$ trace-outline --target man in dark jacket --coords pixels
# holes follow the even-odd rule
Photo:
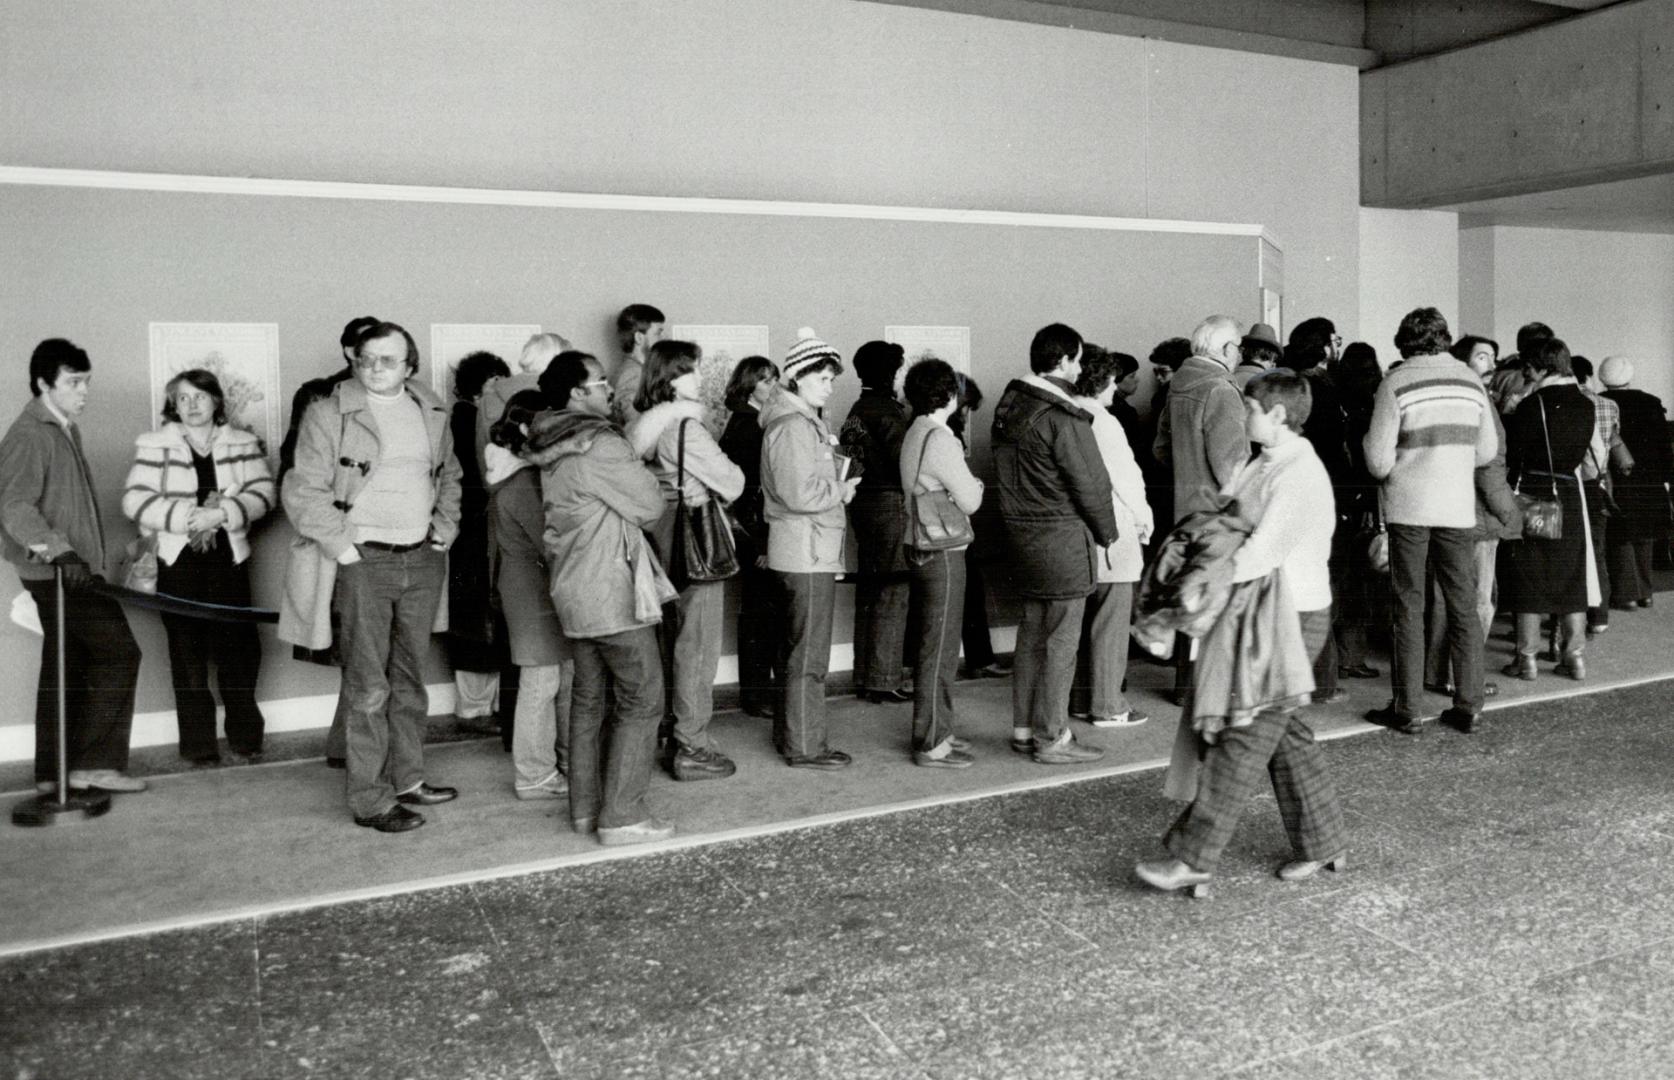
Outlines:
[[[87,402],[92,367],[86,353],[65,339],[49,339],[36,346],[29,365],[32,398],[0,442],[0,547],[37,606],[45,637],[36,704],[35,780],[41,793],[57,791],[57,593],[53,578],[61,571],[64,585],[63,601],[67,779],[71,789],[128,792],[145,791],[146,782],[126,775],[140,652],[119,603],[85,588],[105,570],[105,544],[91,473],[83,451],[79,418]]]
[[[1035,334],[1030,351],[1031,376],[1010,382],[996,410],[992,434],[1000,513],[1012,550],[1013,584],[1024,605],[1015,650],[1012,748],[1043,764],[1071,764],[1099,760],[1103,749],[1078,744],[1066,723],[1084,605],[1095,584],[1097,553],[1118,537],[1109,477],[1093,437],[1090,414],[1072,402],[1073,384],[1079,374],[1083,339],[1072,328],[1054,323]]]

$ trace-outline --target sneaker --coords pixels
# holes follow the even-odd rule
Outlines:
[[[597,827],[596,832],[600,844],[604,846],[619,846],[665,840],[672,838],[675,834],[675,826],[652,817],[631,825],[611,827]]]
[[[1014,753],[1030,756],[1034,755],[1037,745],[1036,740],[1032,737],[1025,739],[1014,737],[1010,741],[1010,747]]]
[[[914,764],[921,767],[938,768],[967,768],[974,764],[974,757],[966,751],[949,748],[946,753],[938,757],[922,751],[915,752],[913,756]]]
[[[111,769],[97,770],[70,770],[68,774],[69,787],[74,791],[93,790],[118,793],[137,793],[147,791],[148,782]]]
[[[1102,748],[1087,745],[1077,742],[1072,731],[1066,727],[1052,742],[1043,746],[1037,745],[1032,758],[1038,764],[1077,764],[1088,763],[1100,760],[1105,755]]]
[[[1094,716],[1089,720],[1092,727],[1099,728],[1114,728],[1138,726],[1145,723],[1149,719],[1149,715],[1134,708],[1126,712],[1112,716]]]
[[[726,778],[736,773],[736,764],[725,755],[713,749],[696,750],[683,747],[676,752],[671,763],[671,773],[677,781],[697,781]]]
[[[552,780],[530,786],[517,786],[514,791],[517,798],[524,801],[553,800],[567,797],[569,790],[568,782],[564,777],[559,776]]]

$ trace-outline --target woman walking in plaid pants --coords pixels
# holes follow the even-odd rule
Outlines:
[[[1310,727],[1294,709],[1277,702],[1255,712],[1247,724],[1225,727],[1204,751],[1195,799],[1163,838],[1172,858],[1139,863],[1135,873],[1150,886],[1167,891],[1189,888],[1201,897],[1249,799],[1254,795],[1265,771],[1270,777],[1295,857],[1277,870],[1283,880],[1301,880],[1325,867],[1336,871],[1344,866],[1345,836],[1343,818],[1334,787]],[[1291,371],[1275,371],[1252,380],[1245,389],[1247,431],[1251,440],[1262,447],[1261,453],[1232,479],[1225,492],[1256,527],[1234,556],[1233,584],[1256,580],[1278,571],[1294,606],[1309,663],[1316,659],[1331,628],[1328,561],[1336,511],[1328,476],[1309,443],[1299,435],[1312,403],[1307,380]]]

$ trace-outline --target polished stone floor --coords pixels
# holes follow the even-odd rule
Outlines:
[[[1292,886],[1271,877],[1286,848],[1270,795],[1252,805],[1208,901],[1147,893],[1130,876],[1173,814],[1154,771],[1102,778],[753,838],[0,959],[0,1077],[686,1077],[1666,1077],[1674,1074],[1674,754],[1669,682],[1499,710],[1483,732],[1467,738],[1432,726],[1416,739],[1380,732],[1327,744],[1349,815],[1353,847],[1347,872]]]

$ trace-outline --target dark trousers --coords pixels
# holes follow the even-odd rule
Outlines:
[[[741,542],[739,548],[741,572],[737,579],[739,587],[739,603],[736,627],[740,706],[754,712],[771,712],[777,700],[774,675],[776,654],[781,636],[778,613],[779,581],[773,571],[755,565],[759,552],[753,543]]]
[[[1030,726],[1038,743],[1054,740],[1068,717],[1069,698],[1075,669],[1081,624],[1086,602],[1085,597],[1066,600],[1023,599],[1014,659],[1013,720],[1014,727]]]
[[[346,791],[349,808],[356,817],[375,816],[394,807],[396,794],[412,790],[423,782],[423,734],[429,707],[422,668],[444,582],[445,555],[424,546],[412,551],[391,552],[363,546],[361,561],[339,568],[334,599],[340,618],[341,649],[344,660]]]
[[[779,572],[782,602],[783,634],[780,647],[781,701],[774,723],[776,749],[785,757],[815,756],[828,750],[824,696],[829,664],[836,585],[835,574]]]
[[[987,595],[984,575],[979,562],[971,557],[971,549],[967,549],[966,562],[965,591],[961,634],[966,668],[973,670],[989,666],[997,661],[992,645],[987,608]]]
[[[656,631],[648,626],[605,637],[571,639],[575,660],[575,677],[572,695],[569,753],[570,809],[572,819],[595,818],[599,828],[636,824],[651,817],[646,800],[664,702],[663,669]]]
[[[1589,628],[1609,624],[1608,610],[1613,594],[1610,562],[1608,551],[1609,520],[1603,511],[1603,490],[1597,483],[1588,485],[1586,493],[1593,557],[1600,588],[1600,603],[1587,609],[1587,621]]]
[[[1256,791],[1264,769],[1270,778],[1285,829],[1295,854],[1302,859],[1323,860],[1342,853],[1347,841],[1341,808],[1320,747],[1300,713],[1264,709],[1247,726],[1224,729],[1204,752],[1197,795],[1163,838],[1170,853],[1198,871],[1212,872],[1236,829],[1243,810]],[[1330,609],[1300,613],[1304,641],[1312,656],[1318,656],[1331,629]]]
[[[194,761],[218,758],[215,697],[210,688],[210,664],[216,667],[216,684],[226,711],[225,727],[229,747],[240,754],[258,753],[262,747],[264,720],[255,696],[262,651],[254,624],[216,622],[163,613],[176,704],[180,756]],[[250,589],[246,567],[233,563],[229,546],[223,540],[207,553],[185,547],[174,563],[159,566],[158,590],[168,595],[230,606],[250,606]]]
[[[1607,549],[1609,557],[1609,601],[1617,606],[1650,599],[1653,595],[1652,580],[1653,559],[1656,542],[1652,540],[1611,541]]]
[[[958,670],[959,630],[962,620],[966,575],[965,550],[928,552],[923,563],[912,570],[912,588],[920,616],[915,667],[913,718],[913,750],[930,752],[954,733],[956,719],[951,692]]]
[[[900,490],[863,490],[849,506],[849,515],[854,528],[858,551],[858,573],[855,586],[854,651],[854,682],[857,689],[884,691],[898,689],[903,682],[902,659],[906,639],[910,583],[902,548],[905,520],[905,502]]]
[[[1394,712],[1401,717],[1417,717],[1422,699],[1425,662],[1425,605],[1429,576],[1439,585],[1445,611],[1448,657],[1455,678],[1454,707],[1480,713],[1483,699],[1484,637],[1476,610],[1475,542],[1472,529],[1417,526],[1388,523],[1394,639],[1392,674]]]
[[[86,591],[66,591],[64,609],[67,770],[127,769],[137,676],[141,655],[119,603],[106,597]],[[57,781],[57,621],[56,587],[53,581],[23,580],[23,584],[35,600],[44,632],[36,702],[35,780]]]

